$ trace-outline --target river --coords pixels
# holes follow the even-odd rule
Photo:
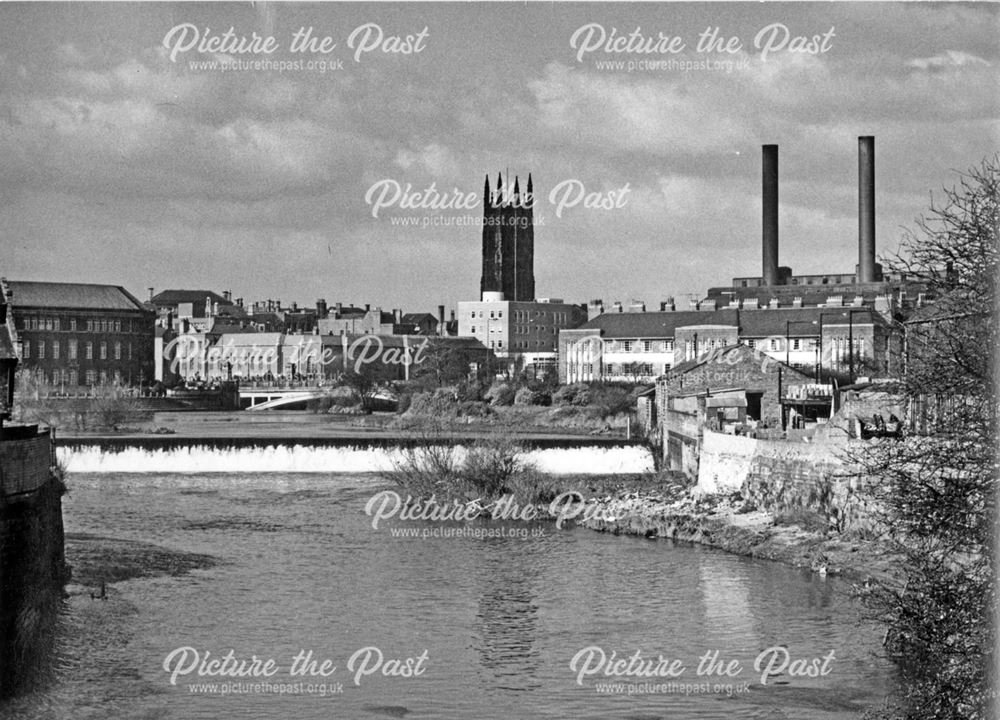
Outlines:
[[[384,483],[376,474],[287,474],[241,472],[204,474],[107,473],[71,474],[64,504],[65,528],[72,537],[99,537],[151,543],[174,552],[211,556],[211,562],[188,569],[166,563],[166,573],[108,584],[106,601],[77,593],[68,600],[60,624],[51,683],[0,708],[10,719],[115,718],[171,719],[262,718],[613,718],[852,719],[893,689],[893,666],[876,656],[878,629],[860,624],[845,581],[671,541],[610,536],[579,528],[558,530],[548,521],[528,525],[482,521],[464,525],[390,519],[373,528],[364,505]],[[232,649],[234,662],[272,659],[274,673],[264,677],[199,677],[194,660],[221,658]],[[590,672],[613,653],[627,660],[639,652],[639,667],[684,669],[675,677],[612,677]],[[699,659],[714,651],[723,668],[736,659],[729,676],[698,674]],[[785,671],[764,679],[754,665],[762,653],[776,673],[787,656]],[[294,657],[311,661],[316,675],[292,675]],[[400,537],[392,529],[416,529],[428,537]],[[445,537],[444,527],[467,535]]]

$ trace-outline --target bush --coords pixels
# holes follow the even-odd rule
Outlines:
[[[617,414],[630,412],[634,407],[634,403],[631,393],[625,388],[608,384],[591,386],[589,394],[589,404],[601,419]]]
[[[475,442],[462,457],[458,447],[444,438],[439,431],[424,434],[419,443],[403,448],[398,459],[393,462],[393,470],[386,476],[413,497],[428,498],[433,495],[439,502],[454,499],[478,499],[487,502],[516,491],[531,483],[536,474],[535,467],[524,459],[524,447],[509,434],[497,433]]]
[[[585,405],[589,403],[590,399],[590,390],[588,385],[584,383],[578,383],[564,386],[555,391],[552,396],[552,403],[558,405]]]
[[[497,406],[509,406],[513,404],[516,394],[515,388],[506,383],[499,382],[492,385],[484,396],[484,400],[488,401],[490,405]]]
[[[547,392],[541,391],[533,390],[528,387],[522,387],[516,392],[514,400],[514,405],[524,405],[547,406],[551,404],[551,397]]]

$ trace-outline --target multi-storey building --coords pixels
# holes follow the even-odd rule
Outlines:
[[[582,307],[564,302],[560,299],[541,299],[537,301],[509,301],[502,299],[502,294],[487,292],[481,301],[458,302],[458,336],[475,338],[499,357],[521,360],[525,366],[543,366],[555,364],[560,331],[578,326],[584,321],[586,314]]]
[[[843,304],[837,297],[822,307],[735,309],[716,309],[649,312],[626,312],[601,314],[576,329],[562,330],[559,335],[559,378],[562,383],[602,381],[621,382],[649,382],[685,361],[694,359],[719,348],[740,344],[750,347],[814,376],[839,374],[846,382],[862,375],[895,373],[900,370],[901,336],[898,330],[875,309]]]
[[[122,287],[109,285],[45,282],[0,281],[17,329],[22,367],[37,373],[39,379],[57,386],[70,387],[110,382],[133,385],[151,382],[154,376],[154,359],[153,354],[155,313]]]

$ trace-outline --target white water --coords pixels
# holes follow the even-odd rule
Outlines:
[[[72,447],[64,446],[57,449],[59,459],[71,473],[220,473],[266,472],[299,473],[351,473],[384,472],[392,469],[394,460],[400,459],[400,449],[380,447],[322,447],[295,445],[284,445],[230,448],[191,446],[163,450],[132,447],[116,451],[108,451],[94,445]],[[611,474],[648,472],[653,470],[653,460],[648,449],[636,446],[535,449],[525,455],[542,472],[553,474]],[[466,448],[458,447],[459,453],[464,453]]]

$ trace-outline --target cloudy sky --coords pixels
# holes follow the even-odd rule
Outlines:
[[[478,297],[481,229],[471,224],[480,214],[484,174],[533,172],[536,194],[536,282],[538,294],[578,301],[679,298],[760,270],[760,145],[780,144],[780,260],[798,273],[851,272],[857,259],[857,135],[876,136],[878,250],[891,251],[936,190],[998,148],[998,7],[947,3],[657,4],[257,4],[0,4],[0,272],[10,278],[122,284],[144,298],[147,288],[209,288],[247,298],[366,303],[415,311]],[[396,186],[427,196],[429,187],[474,209],[381,207],[374,218],[370,188]],[[699,34],[711,27],[740,45],[736,52],[698,51]],[[291,53],[295,31],[311,27],[317,44]],[[638,31],[631,51],[608,52],[609,40]],[[253,33],[273,39],[271,52],[251,43]],[[244,46],[217,44],[230,27]],[[223,72],[225,62],[272,63]],[[585,207],[581,193],[612,207]]]

